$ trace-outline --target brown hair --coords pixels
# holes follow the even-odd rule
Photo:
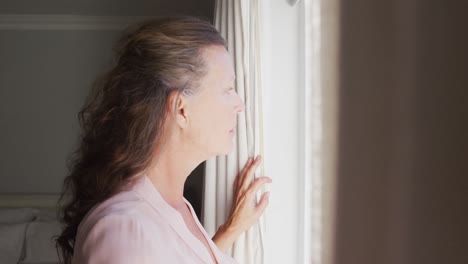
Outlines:
[[[147,20],[126,29],[115,47],[115,66],[95,81],[92,90],[79,114],[79,122],[82,129],[78,148],[68,161],[69,175],[64,179],[63,192],[60,200],[64,205],[60,212],[60,218],[64,227],[56,242],[57,249],[61,251],[65,264],[70,263],[73,255],[78,226],[90,209],[99,203],[122,190],[125,185],[131,182],[149,166],[154,156],[154,151],[160,142],[163,124],[166,118],[167,98],[172,92],[190,94],[198,88],[198,81],[204,74],[206,70],[201,50],[212,45],[221,45],[226,47],[224,40],[217,30],[207,21],[192,17],[167,17]]]

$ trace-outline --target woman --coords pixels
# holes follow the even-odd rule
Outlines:
[[[183,189],[186,178],[195,167],[210,157],[228,154],[233,147],[233,139],[238,113],[244,110],[244,103],[234,90],[234,70],[223,39],[217,30],[206,21],[188,17],[154,19],[143,22],[128,30],[121,38],[116,50],[116,65],[96,85],[80,115],[80,121],[83,129],[79,148],[71,164],[70,173],[64,182],[64,193],[70,194],[71,200],[67,202],[62,213],[64,228],[56,242],[66,263],[234,263],[233,259],[224,254],[238,236],[258,220],[268,203],[268,194],[264,194],[258,204],[255,203],[255,194],[263,184],[272,181],[266,176],[252,181],[253,173],[261,161],[260,157],[250,159],[236,179],[234,190],[235,195],[230,216],[211,240],[198,220],[191,205],[183,196]]]

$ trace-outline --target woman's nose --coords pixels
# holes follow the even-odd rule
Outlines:
[[[235,113],[243,112],[245,109],[245,105],[243,101],[240,97],[239,95],[238,98],[239,98],[238,103],[235,110],[237,112]]]

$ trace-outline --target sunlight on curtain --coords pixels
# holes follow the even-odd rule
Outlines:
[[[320,10],[321,6],[320,0],[305,0],[300,2],[303,6],[303,16],[301,23],[303,26],[304,38],[302,42],[304,54],[304,60],[303,65],[304,71],[302,105],[304,115],[303,116],[302,138],[304,142],[301,152],[303,157],[302,167],[303,183],[303,192],[304,196],[302,221],[304,230],[302,239],[303,243],[303,263],[322,264],[322,258],[322,159],[322,134],[323,130],[322,117],[321,61],[321,14]]]

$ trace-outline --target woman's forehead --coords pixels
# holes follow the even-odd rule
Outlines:
[[[229,54],[223,46],[212,46],[207,48],[204,53],[207,67],[208,71],[207,77],[215,78],[224,82],[229,83],[233,82],[235,78],[235,75],[232,61]]]

